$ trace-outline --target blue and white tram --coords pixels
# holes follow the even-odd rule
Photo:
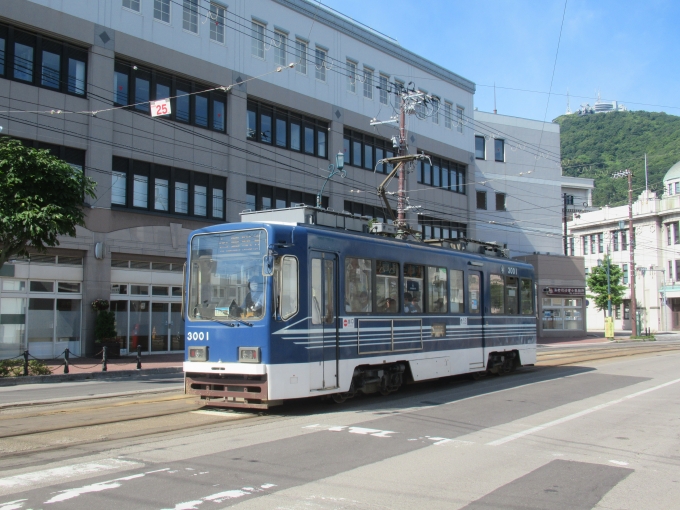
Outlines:
[[[346,230],[360,219],[304,207],[244,215],[244,222],[214,226],[196,231],[189,236],[184,305],[186,328],[185,389],[216,406],[266,408],[288,399],[327,395],[339,402],[360,392],[388,394],[404,383],[469,373],[502,373],[536,361],[536,327],[533,267],[528,264],[416,242]],[[346,221],[345,229],[334,227]]]

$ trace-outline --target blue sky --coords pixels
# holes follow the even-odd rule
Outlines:
[[[680,77],[680,60],[676,53],[680,47],[680,0],[619,1],[609,0],[568,0],[550,100],[548,105],[548,95],[565,3],[561,0],[420,0],[416,2],[403,0],[321,0],[327,5],[398,40],[402,46],[476,83],[475,106],[482,111],[493,111],[493,84],[495,80],[498,113],[540,120],[551,120],[566,111],[566,92],[570,91],[572,111],[585,101],[593,105],[598,89],[603,99],[617,100],[634,110],[661,111],[680,116],[680,99],[676,94]],[[524,92],[508,89],[523,89],[537,92]]]

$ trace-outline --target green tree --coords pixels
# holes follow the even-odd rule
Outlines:
[[[628,286],[620,284],[623,274],[622,270],[619,266],[611,264],[611,259],[607,254],[602,264],[593,268],[587,279],[587,285],[589,290],[592,294],[587,296],[595,301],[595,305],[597,309],[603,311],[605,316],[608,309],[607,276],[607,266],[609,266],[610,284],[611,299],[612,307],[619,306],[622,302],[623,295]]]
[[[52,155],[46,150],[39,150],[25,146],[17,140],[7,138],[0,140],[0,267],[12,257],[19,256],[27,256],[29,248],[45,253],[46,247],[59,246],[58,235],[76,236],[76,225],[84,225],[84,214],[83,205],[85,196],[95,197],[95,183],[80,170]]]

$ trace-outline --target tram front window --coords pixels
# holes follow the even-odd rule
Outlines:
[[[262,319],[265,313],[266,281],[262,274],[263,259],[267,252],[266,234],[264,229],[238,232],[198,235],[193,238],[191,244],[189,293],[188,300],[188,314],[190,320],[213,320],[226,321],[238,319],[257,320]]]

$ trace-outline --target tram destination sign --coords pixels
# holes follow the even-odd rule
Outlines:
[[[585,287],[547,287],[543,289],[545,293],[551,295],[560,295],[581,296],[585,296]]]

